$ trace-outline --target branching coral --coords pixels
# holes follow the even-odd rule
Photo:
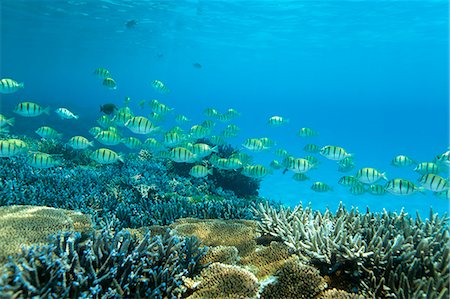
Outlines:
[[[35,206],[8,206],[6,207],[0,207],[0,261],[6,260],[9,255],[15,255],[19,253],[22,246],[40,245],[47,244],[49,236],[57,233],[61,231],[83,232],[87,232],[92,229],[92,225],[90,217],[77,212],[67,210]]]
[[[191,277],[200,272],[201,268],[199,261],[204,254],[204,249],[200,249],[198,240],[191,238],[180,239],[170,235],[169,231],[164,235],[151,238],[148,233],[141,241],[127,232],[112,233],[104,229],[101,233],[92,234],[87,237],[82,237],[78,234],[67,233],[57,235],[51,245],[26,249],[17,260],[12,260],[6,265],[6,269],[0,279],[0,293],[10,298],[29,298],[33,297],[54,298],[174,298],[183,293],[182,282],[183,276]]]
[[[422,221],[418,215],[415,220],[403,212],[399,214],[386,212],[379,214],[367,212],[363,214],[354,209],[348,211],[341,205],[335,215],[328,211],[323,214],[301,206],[297,207],[293,210],[281,208],[277,210],[272,207],[260,204],[254,212],[261,220],[259,229],[262,233],[280,237],[304,262],[312,263],[320,269],[323,274],[332,275],[337,271],[344,272],[355,284],[349,286],[348,290],[355,289],[359,290],[367,296],[379,298],[397,296],[401,298],[441,298],[449,295],[448,287],[450,280],[449,269],[450,265],[448,245],[449,241],[447,217],[439,217],[431,212],[429,219]]]

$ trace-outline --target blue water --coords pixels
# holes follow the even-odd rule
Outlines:
[[[233,122],[241,128],[240,136],[230,141],[238,147],[247,138],[267,136],[276,140],[278,148],[284,148],[299,157],[307,154],[301,150],[306,143],[340,145],[356,156],[356,168],[374,167],[386,172],[389,179],[399,177],[416,181],[419,176],[410,169],[397,169],[390,165],[391,158],[403,153],[419,161],[430,161],[438,154],[445,152],[449,145],[448,2],[443,1],[181,1],[31,1],[1,0],[0,77],[25,82],[26,88],[14,94],[0,96],[1,114],[16,117],[16,124],[10,131],[37,137],[34,132],[40,125],[50,125],[68,137],[79,134],[88,136],[87,131],[99,116],[98,105],[109,102],[122,104],[125,96],[130,96],[135,114],[149,114],[149,107],[141,113],[137,103],[143,99],[157,99],[199,123],[205,119],[201,111],[211,106],[222,112],[229,108],[236,108],[242,115]],[[448,201],[436,197],[430,192],[403,197],[395,196],[352,195],[336,182],[344,174],[337,172],[337,163],[321,158],[319,169],[308,172],[312,181],[298,182],[291,180],[291,174],[277,173],[263,180],[260,195],[292,205],[311,203],[314,209],[336,208],[339,202],[364,209],[368,206],[373,211],[404,209],[410,213],[428,214],[430,206],[440,214],[449,210]],[[55,114],[28,119],[13,114],[12,109],[20,101],[27,100],[55,108],[66,107],[80,115],[79,121],[62,121]],[[108,68],[119,86],[117,90],[107,90],[91,72],[98,67]],[[321,134],[316,139],[304,140],[295,135],[300,127],[311,127]],[[284,127],[272,128],[267,125],[267,119],[275,114],[291,119]],[[309,189],[313,181],[322,181],[334,187],[334,191],[320,194]],[[172,91],[166,95],[157,94],[149,83],[156,79],[163,81]],[[272,152],[254,154],[256,161],[267,164],[275,157]],[[134,18],[138,25],[129,29],[124,24]],[[201,70],[192,66],[196,61],[202,65]],[[170,129],[171,121],[164,126]]]

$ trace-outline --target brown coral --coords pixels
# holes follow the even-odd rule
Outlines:
[[[201,275],[202,279],[198,287],[199,289],[192,294],[188,299],[200,299],[198,298],[207,299],[231,299],[256,298],[259,286],[257,278],[250,272],[237,266],[221,264],[222,263],[214,263],[202,271]]]
[[[282,243],[276,242],[271,242],[270,246],[264,247],[259,247],[253,252],[240,260],[240,264],[251,267],[253,266],[257,268],[255,274],[260,280],[268,277],[266,276],[272,275],[284,264],[291,254],[290,254],[287,246]]]
[[[279,270],[275,273],[276,279],[274,282],[268,284],[262,291],[261,298],[266,299],[275,298],[273,299],[284,298],[301,299],[314,298],[319,293],[327,287],[327,283],[325,281],[320,275],[318,270],[308,265],[302,264],[297,256],[293,256],[287,260]]]
[[[178,234],[186,236],[194,235],[200,239],[203,245],[210,246],[235,246],[238,250],[241,257],[253,252],[256,247],[256,242],[255,240],[258,235],[256,232],[255,225],[252,221],[243,221],[227,220],[209,219],[182,218],[184,219],[179,219],[170,227],[176,230]]]
[[[201,259],[201,263],[204,264],[212,263],[217,262],[225,264],[236,264],[236,263],[238,259],[238,251],[236,247],[234,246],[218,246],[214,247],[210,247],[207,252],[205,256]]]
[[[342,290],[333,289],[329,289],[324,291],[314,298],[315,299],[363,299],[363,297],[355,294],[352,294]]]
[[[47,244],[48,237],[61,231],[71,231],[86,232],[92,228],[92,223],[90,217],[74,211],[37,206],[5,206],[0,208],[0,261],[5,261],[9,255],[14,255],[19,253],[22,246],[39,245]]]

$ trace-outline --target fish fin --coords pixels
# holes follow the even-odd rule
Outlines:
[[[118,161],[121,161],[119,162],[124,163],[124,158],[122,154],[121,153],[118,157]]]
[[[94,141],[90,141],[88,144],[89,146],[94,147]]]
[[[6,123],[11,126],[14,126],[15,122],[15,118],[9,118],[11,119],[7,119]]]
[[[385,172],[381,173],[381,178],[387,181],[389,181],[389,180],[386,176]]]
[[[210,175],[213,175],[213,168],[210,168],[208,171],[209,176]]]
[[[22,83],[19,83],[18,87],[21,89],[25,88],[24,87],[24,82],[20,82]]]
[[[79,119],[79,115],[74,115],[75,120],[76,119]]]
[[[48,115],[50,114],[50,107],[49,106],[47,107],[43,110],[43,114],[44,113]]]
[[[56,137],[57,139],[61,139],[63,135],[63,133],[58,133]]]
[[[219,152],[218,147],[216,144],[211,150],[213,151],[211,152],[218,153]]]

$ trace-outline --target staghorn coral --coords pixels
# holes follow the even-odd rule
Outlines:
[[[0,207],[0,261],[5,261],[9,255],[18,255],[22,246],[40,245],[47,244],[49,236],[57,233],[61,231],[70,232],[89,232],[92,228],[92,223],[90,217],[81,213],[67,210],[35,206],[8,206],[4,207]]]
[[[222,263],[214,263],[204,269],[201,273],[202,278],[197,287],[198,289],[190,296],[186,298],[190,299],[231,299],[252,298],[256,298],[259,286],[257,278],[250,272],[237,266],[221,264]]]
[[[21,255],[15,260],[11,260],[5,267],[4,273],[0,277],[0,293],[6,298],[29,298],[33,297],[56,298],[175,298],[183,293],[182,280],[184,276],[192,277],[201,271],[199,261],[204,253],[204,249],[200,249],[198,240],[194,238],[181,239],[171,235],[169,230],[163,235],[151,238],[149,233],[139,240],[127,232],[112,233],[111,231],[104,230],[99,233],[93,233],[82,238],[80,234],[66,233],[57,235],[50,245],[25,249]]]
[[[311,263],[318,267],[322,273],[332,277],[338,272],[342,274],[339,279],[349,282],[347,290],[359,290],[365,297],[374,298],[443,298],[449,296],[450,270],[448,220],[446,216],[440,217],[430,211],[429,219],[422,221],[418,214],[415,219],[403,212],[399,214],[386,212],[375,214],[368,211],[361,214],[356,208],[348,211],[341,205],[334,215],[329,210],[323,214],[301,206],[297,207],[293,210],[282,208],[278,210],[261,204],[254,211],[261,220],[258,230],[262,233],[280,237],[303,261]]]
[[[240,260],[240,264],[251,267],[251,269],[255,269],[255,275],[260,279],[264,279],[273,274],[280,268],[291,255],[289,251],[287,246],[281,243],[277,242],[272,242],[269,246],[265,247],[257,247],[256,250]]]
[[[207,246],[235,246],[239,252],[241,257],[251,253],[256,247],[256,240],[257,234],[255,230],[254,225],[250,220],[246,222],[229,220],[207,219],[184,218],[178,220],[170,226],[172,228],[176,230],[179,235],[189,236],[193,235],[202,240],[203,244]]]
[[[213,247],[209,247],[208,251],[205,256],[201,259],[201,263],[204,264],[208,264],[212,263],[217,262],[224,264],[236,264],[238,260],[238,251],[236,247],[234,246],[217,246]]]
[[[352,294],[342,290],[333,289],[329,289],[320,293],[318,296],[314,297],[314,299],[365,299],[363,298],[365,297],[354,294]]]
[[[302,264],[297,256],[293,256],[285,261],[283,265],[279,268],[275,274],[276,280],[268,284],[263,288],[261,295],[261,299],[280,298],[293,298],[291,299],[314,298],[319,293],[327,287],[327,283],[325,281],[320,275],[318,270],[308,265]]]

